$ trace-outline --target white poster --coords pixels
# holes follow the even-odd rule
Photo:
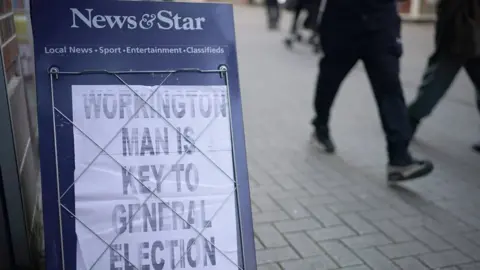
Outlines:
[[[77,269],[120,270],[134,269],[145,270],[194,269],[223,270],[238,270],[236,203],[229,118],[229,110],[225,86],[177,86],[73,85],[72,89],[75,154],[75,205],[77,244]]]

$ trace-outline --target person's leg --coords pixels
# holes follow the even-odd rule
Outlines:
[[[478,153],[480,153],[480,141],[476,143],[472,146],[473,150],[477,152]],[[480,112],[480,92],[479,94],[477,90],[477,107]]]
[[[272,19],[273,15],[272,11],[272,7],[270,3],[270,0],[265,0],[265,6],[267,18],[268,27],[271,29],[272,23]]]
[[[300,16],[302,9],[303,8],[299,5],[298,5],[295,10],[294,16],[292,22],[292,24],[290,30],[290,34],[294,35],[296,34],[298,30],[297,29],[298,20]]]
[[[317,76],[316,91],[314,101],[314,107],[316,115],[312,123],[315,129],[314,135],[312,138],[314,143],[330,153],[334,152],[335,148],[330,138],[328,124],[330,115],[330,111],[339,88],[342,82],[358,60],[357,52],[353,50],[341,50],[327,51],[320,60],[318,78]]]
[[[308,9],[308,15],[304,22],[304,26],[307,30],[311,31],[310,35],[307,41],[309,45],[315,46],[317,35],[316,36],[317,31],[316,26],[318,14],[318,10],[319,6],[313,5]]]
[[[295,11],[294,16],[292,20],[292,24],[290,28],[289,36],[285,39],[285,45],[289,48],[291,48],[294,41],[302,39],[298,32],[297,28],[298,20],[302,11],[302,7],[299,3],[295,9]]]
[[[476,102],[478,111],[480,112],[480,91],[477,87],[476,100],[477,98]]]
[[[412,128],[412,138],[421,120],[431,114],[431,113],[440,100],[445,94],[452,83],[459,70],[463,64],[463,61],[451,56],[437,52],[434,52],[430,57],[416,98],[410,105],[408,109],[409,113],[409,116]]]
[[[369,79],[373,89],[387,143],[388,161],[388,181],[401,181],[421,177],[430,173],[433,169],[433,165],[427,161],[415,161],[411,156],[408,150],[410,135],[410,126],[408,120],[408,115],[402,88],[399,76],[400,68],[400,58],[402,54],[402,46],[394,36],[389,33],[374,33],[365,37],[366,39],[362,57]]]
[[[480,141],[476,143],[472,146],[473,150],[477,152],[478,153],[480,153]],[[477,106],[479,109],[480,111],[480,94],[477,94]]]
[[[279,16],[279,8],[277,0],[266,0],[266,5],[268,21],[268,25],[269,29],[276,29],[278,24]]]
[[[480,58],[476,58],[468,61],[467,62],[465,66],[466,71],[474,86],[476,90],[476,102],[477,108],[480,114]],[[473,145],[473,150],[479,153],[480,153],[480,140],[479,142]]]
[[[273,10],[274,8],[274,16],[275,28],[278,28],[278,24],[280,20],[280,8],[279,4],[277,0],[275,0],[275,4]]]
[[[307,5],[306,9],[307,13],[307,17],[305,19],[303,23],[304,28],[311,31],[315,31],[316,29],[317,22],[319,10],[319,4],[312,3],[308,5]],[[311,37],[310,36],[309,42],[311,41]]]
[[[475,58],[473,59],[468,60],[464,66],[467,74],[474,85],[474,87],[476,91],[476,102],[477,108],[480,114],[480,58]]]
[[[272,3],[272,8],[271,6],[272,12],[272,24],[274,29],[276,29],[278,28],[278,24],[280,19],[280,9],[279,4],[277,0],[270,0]]]

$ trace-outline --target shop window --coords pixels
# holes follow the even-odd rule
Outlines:
[[[0,20],[0,37],[2,41],[3,42],[7,42],[15,33],[15,29],[14,18],[13,13],[12,15],[4,18]]]
[[[3,45],[3,58],[6,76],[7,84],[14,77],[19,75],[18,54],[19,54],[18,47],[18,43],[16,39],[14,39],[8,43]]]
[[[0,3],[0,17],[3,14],[7,13],[12,11],[12,4],[10,0],[1,0]]]

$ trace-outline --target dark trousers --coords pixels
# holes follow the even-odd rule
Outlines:
[[[409,113],[411,117],[419,121],[431,114],[433,110],[440,100],[446,93],[461,68],[464,67],[469,77],[475,86],[477,93],[477,107],[480,112],[480,58],[463,59],[435,51],[429,59],[427,65],[417,97],[412,103],[409,108]]]
[[[373,89],[374,94],[380,115],[382,126],[386,136],[389,164],[398,166],[410,164],[412,159],[408,151],[408,147],[411,131],[403,91],[399,77],[399,64],[402,53],[402,47],[395,30],[383,29],[372,31],[359,31],[355,34],[347,35],[342,35],[341,31],[321,32],[322,37],[321,41],[324,55],[320,62],[320,70],[317,80],[315,102],[316,117],[313,122],[317,132],[328,132],[328,124],[331,108],[337,93],[342,82],[352,68],[359,60],[363,61],[369,79]]]
[[[266,3],[265,1],[267,12],[268,22],[270,25],[274,25],[277,24],[280,18],[280,9],[279,4],[277,0],[266,0]]]
[[[318,9],[319,9],[320,1],[317,2],[319,3],[313,4],[305,4],[299,3],[295,8],[291,26],[290,29],[290,34],[296,34],[298,31],[298,25],[300,16],[302,13],[302,11],[306,11],[308,13],[302,26],[306,29],[311,30],[315,32],[317,29],[316,30],[317,25]]]
[[[301,5],[297,5],[297,6],[294,11],[294,15],[292,19],[292,23],[290,29],[290,34],[295,35],[293,34],[297,34],[298,30],[298,22],[300,15],[302,12],[303,8]]]

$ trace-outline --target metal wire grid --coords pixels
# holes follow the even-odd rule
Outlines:
[[[63,253],[64,248],[63,241],[63,235],[61,209],[63,209],[80,223],[97,238],[107,246],[92,265],[89,269],[92,270],[106,252],[110,249],[120,256],[134,268],[140,270],[122,254],[112,247],[115,241],[122,233],[117,234],[109,244],[104,240],[66,207],[61,201],[65,195],[96,160],[103,152],[120,166],[124,166],[106,151],[107,147],[112,143],[122,130],[136,115],[146,105],[179,134],[184,139],[194,147],[198,152],[218,169],[233,182],[234,186],[232,191],[218,209],[212,214],[211,221],[216,216],[230,198],[236,191],[236,171],[234,165],[234,180],[212,160],[195,144],[216,119],[216,116],[210,121],[194,140],[187,138],[184,134],[180,132],[148,102],[172,74],[183,72],[218,73],[223,78],[225,83],[230,120],[230,128],[231,136],[233,133],[231,119],[231,113],[228,74],[226,66],[222,65],[216,70],[185,69],[175,70],[139,71],[119,71],[115,72],[104,70],[97,70],[77,72],[62,72],[56,67],[49,69],[50,81],[54,130],[54,134],[58,198],[62,260],[63,269],[65,269],[65,265]],[[112,75],[128,88],[133,94],[144,103],[140,106],[105,146],[100,146],[70,119],[57,108],[55,107],[54,88],[54,81],[61,75],[85,75],[88,74],[99,74]],[[55,113],[57,113],[79,131],[95,145],[101,150],[64,192],[60,195],[59,179],[58,156]],[[168,74],[152,93],[145,100],[133,90],[128,83],[119,76],[122,74]],[[203,234],[208,225],[206,225],[200,230],[194,227],[171,207],[162,200],[158,195],[153,192],[141,181],[129,171],[127,172],[142,186],[150,191],[150,193],[138,209],[133,214],[130,218],[127,223],[131,222],[135,216],[142,208],[150,198],[154,197],[165,205],[184,222],[189,225],[198,234],[193,243],[188,247],[186,252],[179,259],[174,268],[181,262],[197,241],[201,237],[223,255],[228,260],[239,269],[243,270],[243,268],[229,258],[226,254],[207,239]],[[161,181],[160,184],[166,179],[174,169],[170,169]],[[235,165],[235,159],[234,146],[232,137],[232,143],[233,161]],[[186,153],[185,151],[176,162],[175,166],[182,160]],[[239,204],[237,196],[236,205],[237,210]],[[242,229],[239,225],[239,233],[242,234]]]

